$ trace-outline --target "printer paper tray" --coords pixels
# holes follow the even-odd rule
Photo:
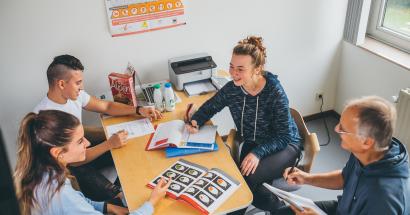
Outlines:
[[[192,96],[206,94],[210,92],[214,92],[217,91],[216,87],[214,86],[210,80],[201,80],[203,81],[198,81],[190,83],[184,85],[184,90],[188,96]]]

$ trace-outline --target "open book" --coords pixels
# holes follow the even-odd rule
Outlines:
[[[156,127],[155,133],[152,134],[146,146],[146,150],[150,150],[159,149],[167,147],[190,148],[198,148],[211,150],[214,148],[215,138],[217,127],[210,125],[205,125],[201,127],[198,133],[191,134],[186,130],[185,126],[185,122],[181,120],[173,120],[164,123],[158,124]]]
[[[274,187],[266,183],[263,183],[264,186],[279,198],[298,209],[299,211],[303,211],[303,207],[310,208],[311,208],[317,213],[320,215],[326,215],[326,213],[317,206],[311,199],[305,198],[289,192],[284,191],[280,189]]]
[[[212,213],[224,202],[239,188],[240,184],[239,182],[228,175],[223,171],[216,168],[208,169],[200,165],[192,163],[182,159],[180,159],[164,171],[147,185],[149,188],[154,188],[160,179],[161,177],[170,178],[173,180],[167,191],[167,195],[171,197],[185,202],[199,210],[204,214],[208,214]]]

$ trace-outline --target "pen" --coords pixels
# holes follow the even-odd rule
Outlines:
[[[194,126],[193,124],[192,126],[192,121],[187,122],[193,127],[197,129],[198,129],[198,125]]]
[[[189,103],[187,106],[187,109],[185,113],[185,119],[187,124],[189,122],[191,125],[190,120],[190,115],[189,117],[192,107],[193,109],[193,103]]]
[[[298,166],[300,159],[301,161],[300,155],[298,158],[297,156],[295,163],[291,168],[288,173],[288,174],[285,179],[286,182],[290,173],[291,174],[296,166]]]

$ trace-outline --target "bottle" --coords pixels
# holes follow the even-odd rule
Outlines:
[[[175,110],[175,101],[174,92],[170,83],[166,83],[165,86],[164,94],[165,104],[165,108],[167,111],[171,111]]]
[[[159,84],[155,84],[154,87],[153,97],[154,101],[155,107],[157,110],[162,112],[164,110],[163,103],[163,96],[161,90],[161,85]]]

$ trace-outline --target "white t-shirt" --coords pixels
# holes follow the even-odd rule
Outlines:
[[[90,100],[90,95],[83,90],[81,90],[79,96],[76,100],[72,100],[68,99],[66,104],[60,104],[56,103],[51,100],[46,96],[42,99],[40,103],[34,108],[33,113],[37,113],[41,110],[58,110],[66,112],[71,114],[77,117],[80,121],[81,123],[82,119],[82,108],[86,106]]]

